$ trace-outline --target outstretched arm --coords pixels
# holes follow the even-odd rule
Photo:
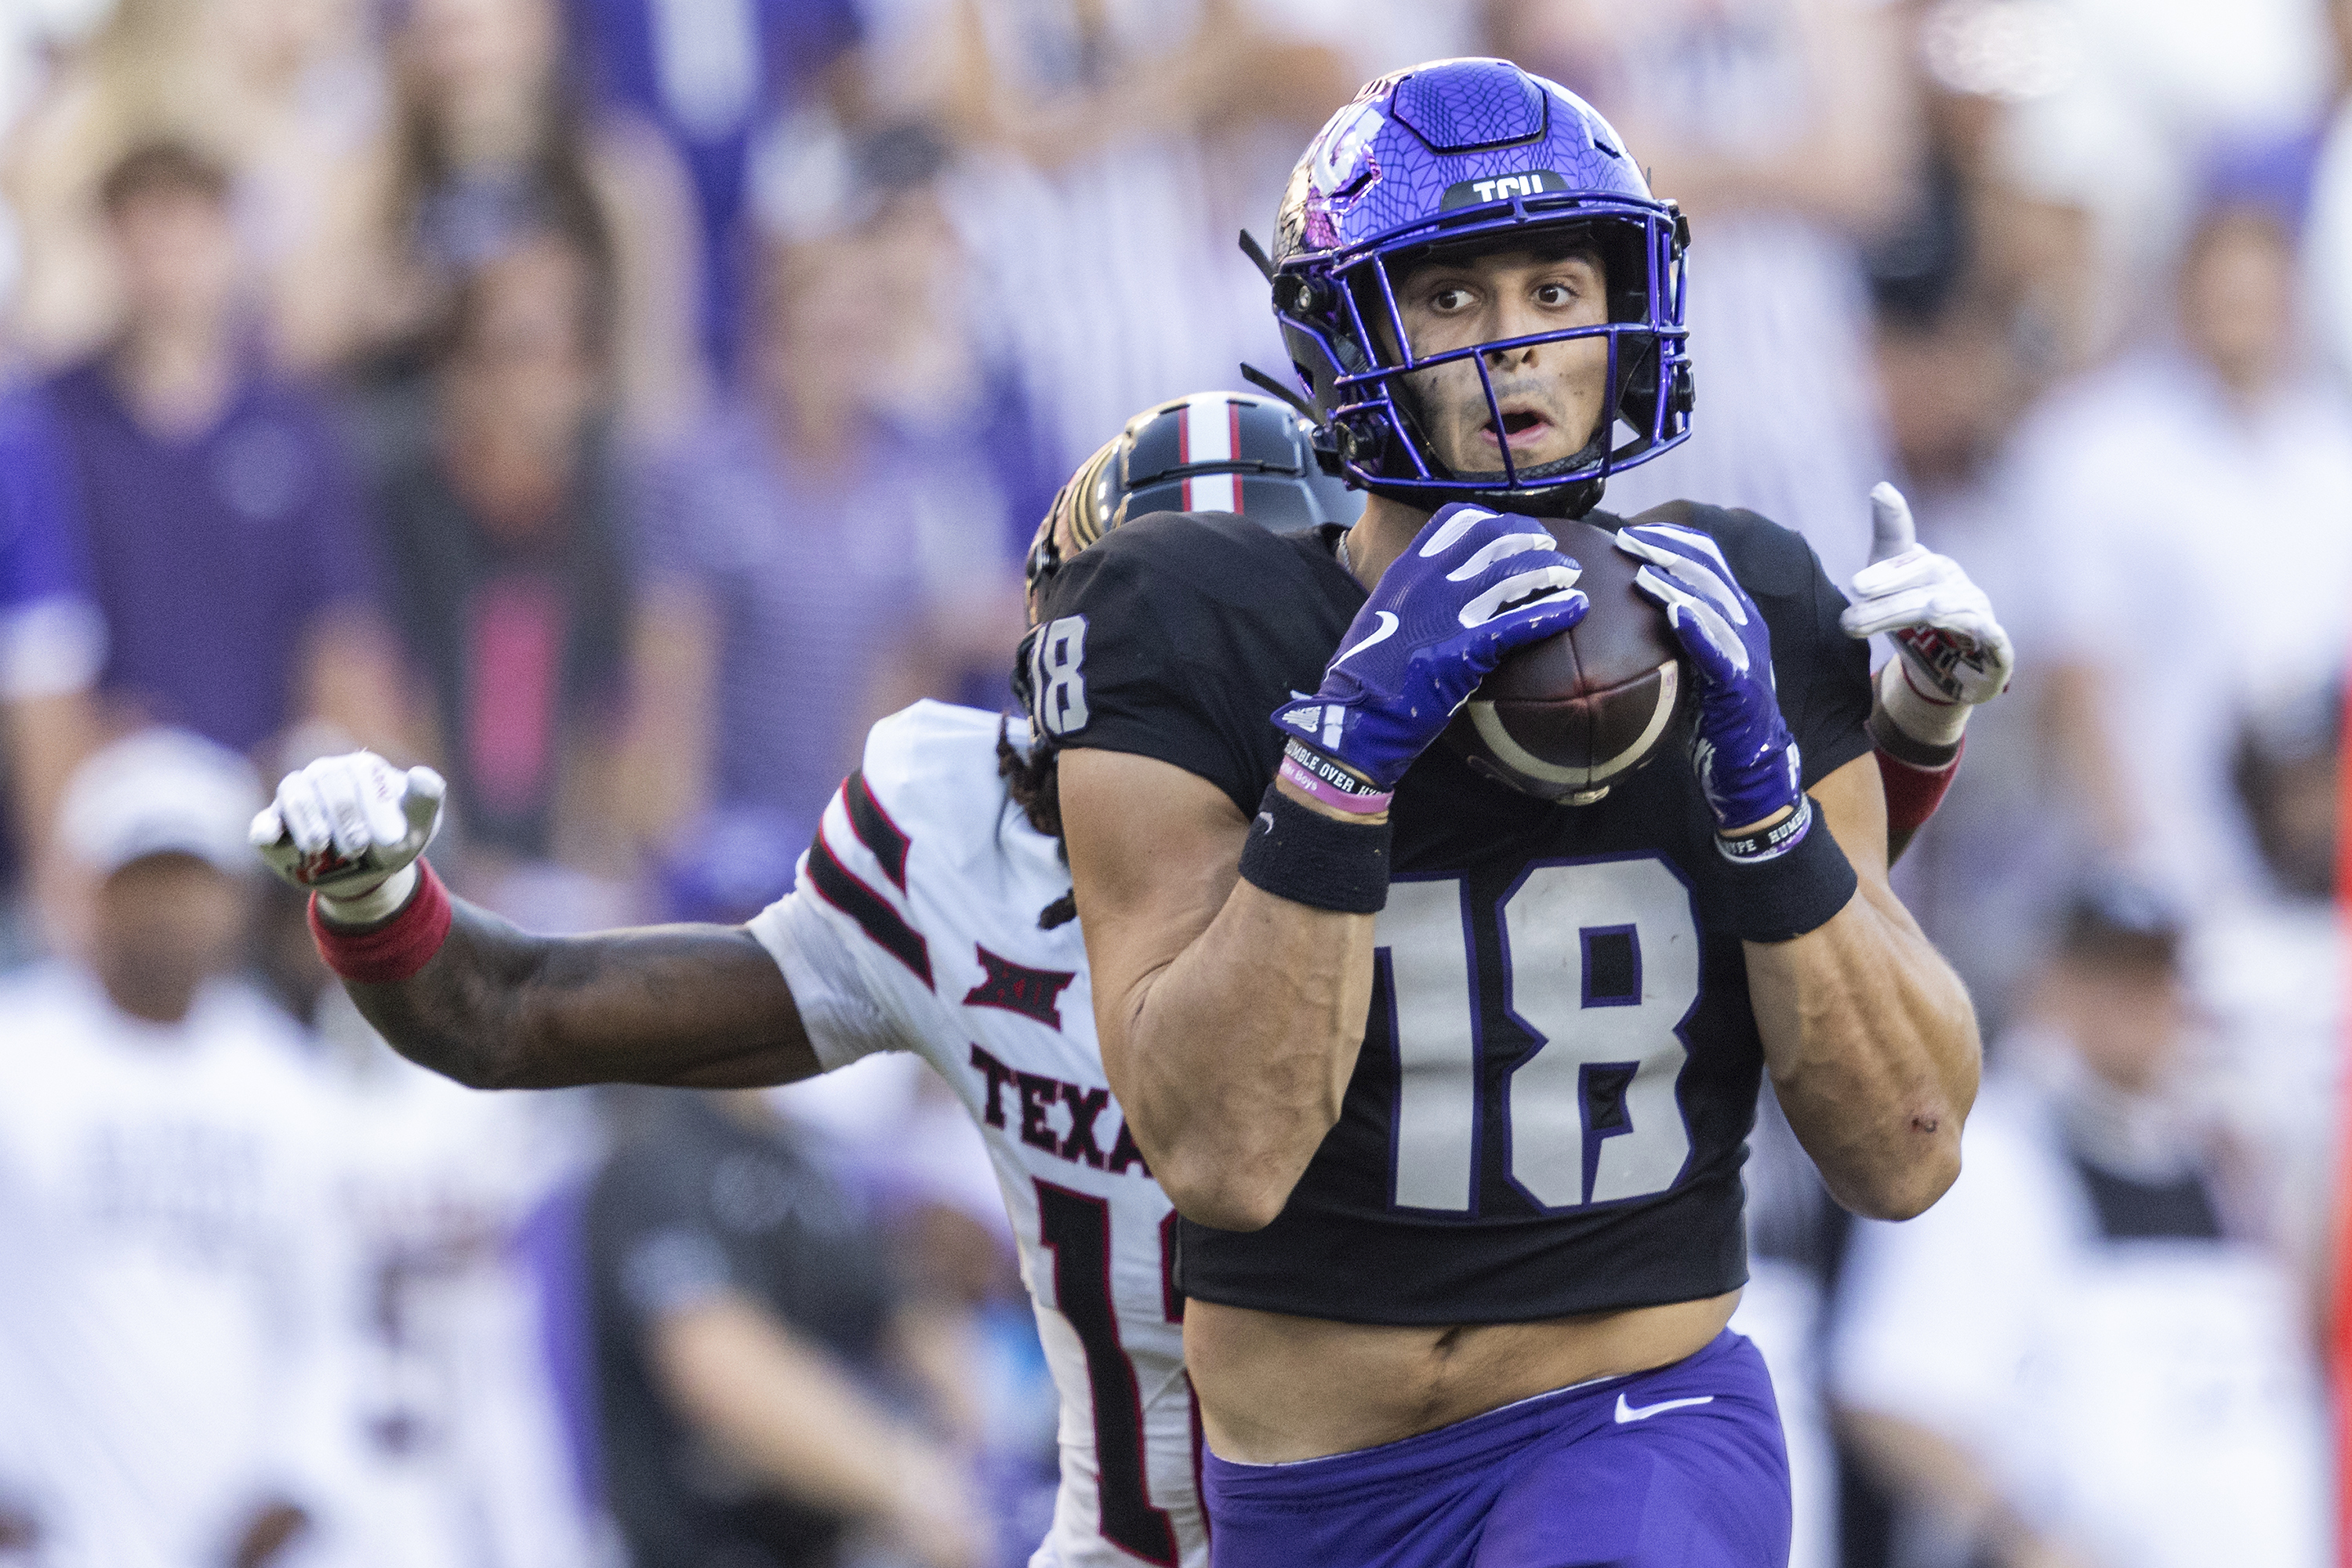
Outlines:
[[[1107,1073],[1154,1174],[1188,1218],[1224,1229],[1255,1229],[1274,1219],[1338,1116],[1363,1035],[1372,973],[1372,915],[1318,909],[1267,892],[1238,877],[1247,825],[1218,787],[1161,761],[1110,752],[1074,749],[1060,757],[1060,804],[1093,978],[1097,1024]]]
[[[549,1088],[620,1082],[716,1089],[773,1085],[815,1075],[820,1069],[786,982],[773,959],[744,927],[670,925],[557,939],[533,935],[487,911],[453,899],[449,935],[415,976],[393,984],[344,983],[358,1009],[396,1050],[423,1066],[475,1088]]]
[[[728,1089],[793,1081],[820,1069],[789,986],[775,961],[745,928],[684,924],[555,939],[534,935],[446,893],[420,857],[438,824],[443,782],[427,768],[400,772],[369,752],[323,759],[288,777],[253,826],[255,847],[285,879],[315,894],[314,919],[322,947],[362,1013],[402,1055],[476,1088],[551,1088],[607,1081]]]

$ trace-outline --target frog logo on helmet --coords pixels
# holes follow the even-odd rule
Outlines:
[[[1349,479],[1364,489],[1428,508],[1465,500],[1536,515],[1579,515],[1597,502],[1609,474],[1647,460],[1686,439],[1694,397],[1685,317],[1684,260],[1689,226],[1674,204],[1655,198],[1612,127],[1577,96],[1505,60],[1468,58],[1433,62],[1374,80],[1327,124],[1295,170],[1277,220],[1271,275],[1275,309],[1296,369]],[[1505,444],[1500,474],[1455,474],[1432,451],[1413,418],[1402,377],[1457,360],[1472,364],[1501,423],[1487,356],[1504,349],[1578,338],[1606,339],[1609,383],[1602,417],[1582,451],[1544,466],[1520,465]],[[1415,357],[1397,304],[1395,286],[1412,256],[1435,246],[1524,247],[1535,235],[1564,232],[1600,254],[1608,277],[1607,321]]]
[[[1324,201],[1341,200],[1360,195],[1380,175],[1377,163],[1370,155],[1371,142],[1388,122],[1376,103],[1360,100],[1340,110],[1327,126],[1309,153],[1315,193]]]

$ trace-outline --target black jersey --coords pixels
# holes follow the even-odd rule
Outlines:
[[[1339,1116],[1276,1222],[1254,1233],[1181,1225],[1179,1279],[1188,1296],[1292,1314],[1384,1324],[1506,1321],[1706,1298],[1746,1280],[1740,1173],[1763,1061],[1715,826],[1681,747],[1670,747],[1591,806],[1548,804],[1478,776],[1439,742],[1407,771],[1392,805],[1391,885],[1376,929],[1376,969],[1366,1036]],[[1277,767],[1282,742],[1266,717],[1279,703],[1314,689],[1366,592],[1331,555],[1336,529],[1278,536],[1222,513],[1139,519],[1069,562],[1050,594],[1041,649],[1041,714],[1057,742],[1150,755],[1211,780],[1250,817]],[[1709,532],[1770,627],[1778,692],[1811,784],[1870,750],[1867,650],[1837,626],[1843,601],[1801,538],[1752,513],[1677,503],[1643,515]]]

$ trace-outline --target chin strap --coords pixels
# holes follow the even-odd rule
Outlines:
[[[1260,271],[1270,285],[1276,276],[1276,268],[1261,245],[1245,227],[1239,231],[1239,247]]]
[[[1242,377],[1264,392],[1285,402],[1310,424],[1321,424],[1314,408],[1296,391],[1280,384],[1276,379],[1244,361],[1238,367]]]

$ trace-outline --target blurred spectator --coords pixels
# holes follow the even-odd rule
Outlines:
[[[1866,491],[1890,474],[1867,339],[1868,316],[1858,241],[1898,215],[1918,131],[1899,13],[1876,0],[1689,0],[1631,6],[1588,0],[1496,0],[1487,6],[1493,49],[1587,96],[1651,169],[1654,191],[1681,203],[1693,220],[1688,314],[1699,404],[1692,440],[1672,454],[1609,482],[1611,510],[1629,514],[1679,496],[1753,509],[1805,535],[1839,584],[1866,563],[1870,536]]]
[[[2307,254],[2307,275],[2314,300],[2314,317],[2326,352],[2338,377],[2352,383],[2352,0],[2332,0],[2328,6],[2336,71],[2334,100],[2321,132],[2320,151],[2315,171],[2314,207]]]
[[[845,109],[855,95],[849,54],[863,26],[855,0],[566,0],[566,15],[580,76],[597,102],[624,109],[658,129],[671,143],[691,181],[699,239],[700,349],[707,363],[730,382],[748,331],[751,287],[757,268],[757,237],[748,221],[753,135],[762,125],[788,116],[804,101],[823,97]]]
[[[1005,358],[976,260],[956,219],[956,178],[949,147],[921,121],[896,122],[850,137],[814,120],[795,126],[788,152],[772,142],[761,163],[760,215],[774,246],[845,245],[858,252],[870,300],[866,350],[853,399],[869,447],[921,455],[895,499],[912,520],[928,599],[920,630],[887,678],[886,712],[919,693],[952,698],[990,709],[1007,703],[1010,652],[1026,623],[1013,599],[1034,519],[1048,507],[1066,470],[1046,454],[1051,440],[1027,392],[1023,366]],[[775,292],[776,251],[770,251],[759,341],[772,342],[784,304]],[[759,393],[756,365],[748,390]]]
[[[530,1247],[541,1215],[561,1202],[572,1205],[602,1148],[590,1091],[511,1095],[471,1091],[397,1055],[374,1033],[320,958],[307,921],[307,899],[281,899],[282,885],[264,878],[252,944],[253,978],[313,1034],[320,1079],[341,1100],[342,1140],[333,1213],[355,1280],[346,1337],[358,1455],[353,1515],[370,1542],[365,1568],[585,1568],[600,1561],[593,1501],[578,1482],[564,1399],[587,1383],[574,1363],[551,1355],[546,1336],[586,1312],[574,1248],[562,1255],[572,1274],[543,1277]]]
[[[2294,907],[2324,906],[2337,891],[2335,879],[2341,827],[2337,815],[2346,678],[2341,670],[2326,682],[2285,693],[2244,717],[2231,760],[2236,790],[2279,902]]]
[[[106,660],[106,625],[91,595],[81,544],[80,522],[58,437],[38,398],[24,389],[0,387],[0,750],[8,780],[6,843],[0,858],[20,860],[47,837],[51,813],[68,773],[88,750],[95,725],[88,695]]]
[[[94,40],[65,56],[14,143],[0,176],[25,226],[22,295],[8,314],[21,347],[48,363],[86,353],[114,330],[122,303],[96,199],[106,171],[133,147],[158,139],[186,142],[214,153],[237,176],[236,218],[261,304],[271,304],[300,282],[290,270],[329,204],[331,179],[382,120],[382,73],[363,43],[362,5],[356,0],[121,0]],[[266,325],[278,315],[272,307],[257,313]]]
[[[68,453],[110,649],[100,688],[110,703],[135,718],[184,725],[226,747],[256,754],[300,720],[320,720],[361,741],[390,744],[402,713],[389,643],[373,603],[374,577],[362,520],[336,433],[322,405],[257,363],[238,304],[244,275],[231,223],[226,171],[184,144],[159,142],[134,150],[110,173],[103,192],[109,235],[126,294],[125,328],[107,352],[58,374],[47,384],[48,402]]]
[[[555,0],[406,0],[390,45],[396,90],[394,121],[339,177],[340,200],[301,269],[308,294],[291,314],[290,349],[305,363],[328,363],[410,347],[444,310],[458,282],[515,243],[517,234],[552,226],[585,236],[611,258],[614,293],[611,340],[620,408],[630,429],[656,438],[674,434],[694,417],[704,394],[698,344],[692,198],[674,158],[654,132],[612,114],[588,116],[576,102],[564,67]]]
[[[953,1461],[878,1399],[899,1304],[870,1224],[759,1094],[661,1096],[649,1121],[597,1178],[587,1215],[608,1496],[637,1568],[824,1565],[835,1562],[845,1527],[876,1525],[921,1563],[954,1568],[985,1560]]]
[[[1285,363],[1261,278],[1234,247],[1237,227],[1269,226],[1289,170],[1318,123],[1353,95],[1361,79],[1349,46],[1384,54],[1373,38],[1393,26],[1397,5],[1307,5],[1289,0],[1051,0],[1023,7],[965,0],[900,0],[880,30],[909,43],[882,58],[871,92],[896,109],[929,110],[970,155],[959,170],[950,205],[980,266],[986,315],[1045,431],[1050,468],[1066,474],[1138,408],[1204,389],[1239,385],[1239,359],[1278,369]]]
[[[615,876],[626,872],[633,833],[621,807],[627,784],[610,765],[625,726],[633,611],[634,491],[605,410],[611,276],[590,237],[545,227],[518,232],[459,279],[429,376],[383,391],[372,408],[373,482],[393,580],[392,601],[411,659],[429,680],[439,742],[430,748],[468,810],[459,826],[465,847],[509,861],[552,858]]]
[[[1941,0],[1922,9],[1921,55],[1928,74],[1945,88],[1992,98],[2001,110],[1992,162],[2004,205],[1987,239],[2030,276],[2064,370],[2097,364],[2164,312],[2174,263],[2197,212],[2201,158],[2212,144],[2291,140],[2308,145],[2336,68],[2320,0],[2235,0],[2222,26],[2207,0]]]
[[[2242,715],[2232,768],[2237,796],[2268,874],[2266,893],[2198,928],[2187,955],[2199,998],[2211,1014],[2220,1045],[2217,1092],[2222,1104],[2267,1154],[2268,1200],[2280,1213],[2283,1234],[2315,1268],[2332,1244],[2340,1182],[2347,946],[2336,890],[2344,679],[2340,673],[2324,683],[2287,693]]]
[[[2048,917],[2064,893],[2071,867],[2084,859],[2083,826],[2068,808],[2047,722],[2052,617],[2066,608],[2032,545],[2026,511],[2000,483],[2002,453],[2021,405],[2028,374],[2018,301],[1997,293],[1966,253],[1930,260],[1915,240],[1906,240],[1906,271],[1881,279],[1876,356],[1897,458],[1922,542],[1959,561],[1993,600],[2021,654],[2010,694],[1979,710],[1969,730],[1966,786],[1956,788],[1914,839],[1894,875],[1905,904],[1969,984],[1987,1036],[1999,1035],[2013,994],[2041,960]]]
[[[79,873],[73,958],[9,978],[0,997],[7,1092],[0,1097],[0,1243],[9,1259],[0,1299],[0,1490],[25,1500],[44,1563],[89,1568],[294,1562],[308,1549],[348,1549],[351,1424],[333,1336],[339,1258],[326,1203],[334,1187],[335,1107],[301,1060],[305,1044],[272,1005],[226,975],[236,961],[254,863],[244,827],[263,798],[251,769],[236,756],[184,732],[146,731],[87,761],[69,783],[59,823],[60,847]]]
[[[772,251],[747,398],[689,444],[669,477],[648,554],[658,598],[687,634],[657,658],[655,696],[646,705],[651,753],[671,763],[671,821],[708,807],[803,847],[875,719],[946,684],[965,647],[985,642],[1004,668],[1023,623],[1003,497],[973,425],[941,416],[958,393],[952,363],[908,362],[925,339],[918,323],[939,320],[920,257],[935,237],[896,211]],[[891,397],[917,403],[908,418],[885,405]],[[923,410],[916,388],[940,402]]]
[[[2296,190],[2268,160],[2235,160],[2220,170],[2178,273],[2176,332],[2054,396],[2028,418],[2011,479],[2034,557],[2051,586],[2047,647],[2057,739],[2090,823],[2142,877],[2206,902],[2260,885],[2252,843],[2231,803],[2228,772],[2238,710],[2315,683],[2336,667],[2352,635],[2352,531],[2343,524],[2343,499],[2352,492],[2352,403],[2317,374],[2299,328]]]
[[[352,1377],[361,1435],[361,1516],[376,1545],[370,1568],[583,1568],[593,1560],[586,1512],[573,1486],[551,1372],[541,1341],[543,1313],[572,1306],[545,1301],[516,1249],[526,1221],[557,1186],[583,1173],[591,1149],[585,1103],[572,1097],[505,1096],[470,1091],[396,1056],[370,1032],[335,986],[326,1003],[341,1047],[330,1081],[347,1099],[350,1131],[341,1218],[359,1270],[362,1299]]]
[[[2263,1231],[2187,1058],[2190,1013],[2178,967],[2179,929],[2148,895],[2116,885],[2095,889],[2075,905],[2025,1025],[2005,1040],[1968,1123],[1963,1175],[1934,1209],[1906,1225],[1862,1224],[1849,1267],[1832,1380],[1860,1449],[1912,1510],[1899,1563],[2069,1564],[2071,1568],[2200,1568],[2225,1561],[2312,1568],[2328,1560],[2326,1446],[2303,1283]]]
[[[808,1136],[813,1152],[852,1190],[873,1194],[884,1220],[891,1261],[918,1309],[901,1310],[903,1350],[925,1363],[921,1382],[935,1400],[937,1422],[971,1450],[982,1505],[999,1550],[991,1560],[1008,1568],[1024,1563],[1050,1528],[1058,1487],[1060,1400],[1043,1347],[992,1158],[967,1107],[940,1076],[912,1055],[877,1055],[845,1068],[766,1091],[769,1103]]]

